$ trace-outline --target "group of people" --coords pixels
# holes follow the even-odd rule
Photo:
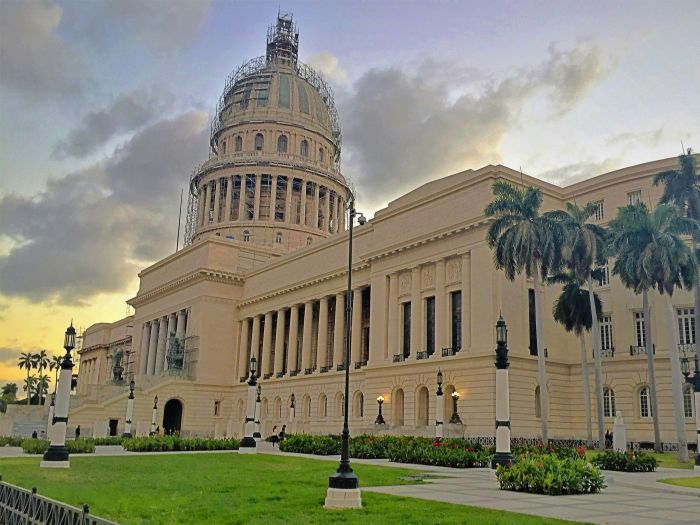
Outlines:
[[[287,433],[286,432],[286,425],[283,425],[279,433],[277,433],[277,427],[275,424],[272,431],[272,436],[269,438],[273,445],[273,447],[278,443],[283,442],[286,437]]]

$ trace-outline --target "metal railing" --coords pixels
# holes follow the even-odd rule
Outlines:
[[[246,376],[241,376],[239,379],[239,380],[241,383],[245,383],[247,381],[248,377]]]
[[[611,348],[607,348],[601,349],[600,354],[602,358],[613,358],[614,356],[614,347],[609,347]],[[593,351],[592,354],[594,358],[596,356],[595,355]]]
[[[298,375],[299,371],[300,370],[293,370],[289,372],[290,377],[294,377]]]
[[[430,357],[430,353],[427,351],[419,351],[421,352],[417,352],[416,357],[417,361],[418,360],[428,359]]]
[[[646,355],[647,351],[646,346],[640,346],[630,345],[630,355],[633,356]],[[655,355],[655,346],[653,343],[652,348],[652,355]]]
[[[336,369],[336,370],[340,372],[345,370],[345,364],[343,363],[339,364],[337,364]]]
[[[393,357],[392,362],[396,363],[405,361],[405,357],[404,354],[394,354]]]
[[[322,366],[320,369],[320,373],[326,373],[332,368],[329,366]]]
[[[5,525],[118,525],[117,523],[90,514],[88,505],[83,505],[82,509],[39,495],[36,488],[29,490],[3,482],[0,476],[0,523]]]
[[[456,355],[461,349],[460,347],[443,347],[442,350],[442,357],[447,357]]]
[[[263,379],[266,380],[272,378],[273,374],[271,371],[270,373],[268,373],[264,374]]]
[[[279,378],[283,378],[284,376],[284,372],[277,372],[275,377],[279,379]]]
[[[315,370],[315,368],[306,368],[304,371],[304,375],[308,375],[312,374]]]
[[[689,343],[685,344],[679,344],[678,347],[679,352],[685,354],[691,354],[695,352],[695,343]]]

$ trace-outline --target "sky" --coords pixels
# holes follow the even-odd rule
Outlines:
[[[0,385],[25,377],[16,365],[20,351],[60,353],[63,333],[72,318],[78,328],[119,319],[129,313],[125,300],[136,295],[139,270],[175,251],[179,198],[194,168],[208,157],[209,122],[227,76],[238,64],[264,53],[266,30],[281,9],[292,13],[300,31],[300,59],[318,69],[333,87],[343,133],[342,172],[356,187],[359,209],[369,216],[395,198],[428,181],[464,170],[500,163],[562,186],[618,168],[681,154],[681,146],[700,148],[700,34],[697,30],[697,1],[391,1],[257,2],[218,0],[0,0]]]

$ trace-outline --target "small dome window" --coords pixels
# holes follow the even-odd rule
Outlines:
[[[307,246],[310,246],[311,245],[313,241],[312,237],[308,236],[310,237],[307,237],[306,242]]]
[[[248,230],[244,230],[242,236],[242,240],[245,242],[249,242],[250,240],[250,233]]]
[[[308,157],[309,152],[309,148],[308,141],[306,140],[302,140],[300,147],[300,152],[301,156],[305,158]]]
[[[263,134],[259,133],[255,135],[255,150],[258,151],[262,151],[263,149],[264,143],[264,139]]]
[[[280,135],[277,142],[277,152],[280,153],[287,153],[288,149],[288,140],[286,136],[284,135]]]
[[[221,144],[221,155],[226,154],[227,145],[227,141],[225,139]]]
[[[277,244],[281,244],[283,239],[283,236],[281,232],[277,232],[275,236],[275,243]]]
[[[242,147],[243,143],[242,138],[240,135],[235,137],[235,151],[238,152],[242,151]]]
[[[325,152],[323,147],[319,148],[318,156],[319,162],[324,162],[325,160]]]

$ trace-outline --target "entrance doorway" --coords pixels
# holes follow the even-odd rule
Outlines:
[[[181,431],[182,413],[183,407],[181,402],[176,399],[170,399],[165,405],[163,419],[163,431],[165,435],[172,435]]]
[[[109,436],[117,436],[117,431],[118,419],[110,419],[109,422]]]

